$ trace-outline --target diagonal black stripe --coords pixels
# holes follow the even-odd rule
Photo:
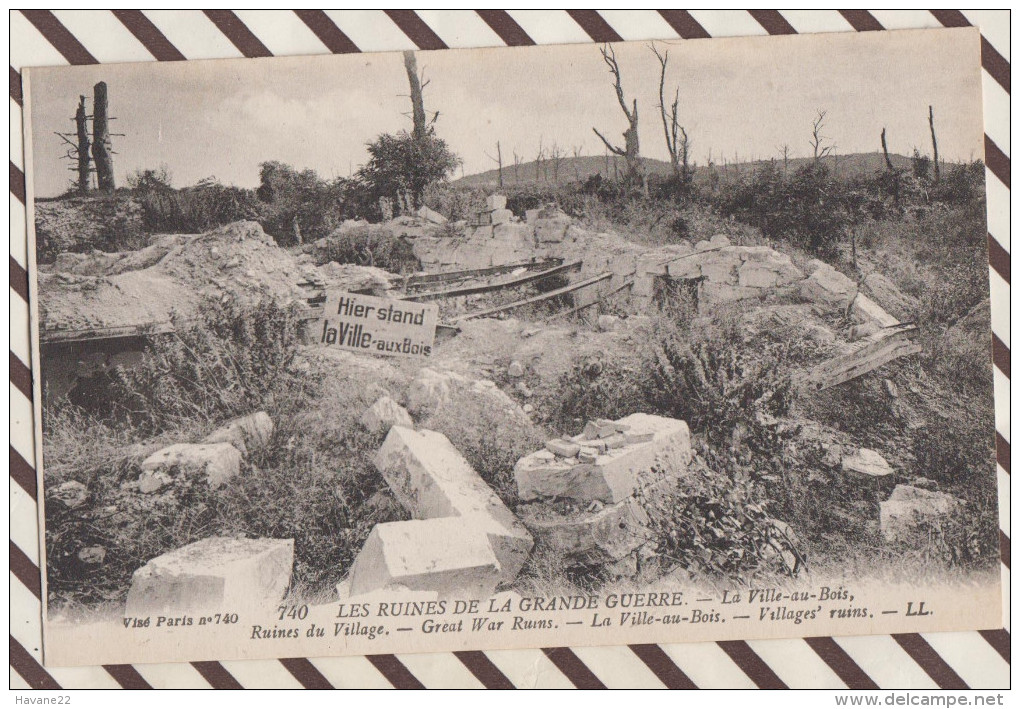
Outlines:
[[[908,634],[892,634],[893,638],[932,679],[941,689],[970,689],[964,681],[926,641],[919,634],[910,633]]]
[[[125,689],[152,689],[151,685],[146,681],[132,665],[124,664],[117,665],[103,665],[103,668]]]
[[[181,61],[187,59],[149,19],[139,10],[111,10],[114,15],[146,48],[158,61]]]
[[[837,675],[850,689],[879,689],[878,685],[871,678],[831,637],[809,637],[804,640],[815,652]]]
[[[10,192],[24,205],[26,198],[25,187],[25,178],[23,172],[12,162],[10,162],[10,172],[9,180]]]
[[[567,10],[567,12],[595,42],[621,42],[622,38],[605,20],[596,10]]]
[[[97,64],[99,63],[67,28],[48,10],[21,10],[21,12],[58,51],[71,65]]]
[[[340,30],[323,10],[294,10],[295,14],[304,22],[332,53],[356,53],[361,51],[347,35]]]
[[[389,654],[365,655],[365,657],[397,689],[425,689],[425,687],[395,655]]]
[[[12,445],[9,445],[10,455],[9,464],[10,472],[10,476],[34,500],[37,495],[36,473],[32,465],[25,460]]]
[[[9,365],[10,377],[10,381],[31,401],[33,397],[32,380],[31,370],[12,352],[10,352]]]
[[[333,686],[310,661],[305,658],[281,658],[279,661],[304,688],[309,689],[333,689]]]
[[[720,641],[716,643],[760,689],[788,689],[788,687],[745,641],[737,640],[733,641]]]
[[[28,275],[26,270],[15,260],[13,256],[10,256],[10,266],[9,285],[27,304],[29,297]]]
[[[509,46],[522,46],[535,45],[534,41],[514,19],[504,10],[476,10],[476,12],[487,25]]]
[[[48,690],[61,689],[61,686],[31,655],[12,635],[10,639],[9,654],[9,664],[33,689]]]
[[[436,33],[412,10],[385,10],[386,15],[422,50],[447,49],[448,47]]]
[[[653,644],[631,644],[630,648],[638,657],[656,676],[669,689],[698,689],[697,685],[678,667],[659,645]]]
[[[486,689],[512,689],[516,687],[497,666],[482,651],[457,651],[453,653],[461,662],[482,684]]]
[[[41,599],[41,582],[40,569],[11,539],[9,543],[9,561],[10,570],[36,597]]]
[[[607,689],[604,684],[573,651],[565,647],[556,647],[554,648],[542,648],[542,651],[555,666],[579,689]]]
[[[269,50],[231,10],[203,10],[204,13],[237,48],[245,56],[251,58],[274,56]]]
[[[10,96],[19,106],[23,105],[22,82],[20,73],[11,66],[10,67]]]

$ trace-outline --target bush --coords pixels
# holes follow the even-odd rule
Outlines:
[[[201,233],[234,221],[258,219],[259,207],[253,191],[221,184],[213,178],[206,178],[194,186],[177,190],[156,184],[149,180],[144,180],[134,193],[141,205],[144,227],[151,233]]]
[[[335,232],[326,239],[325,247],[320,253],[321,263],[336,262],[378,267],[397,274],[413,273],[421,270],[421,263],[408,240],[395,236],[388,228],[381,226],[360,226]]]
[[[87,253],[93,250],[113,252],[139,249],[149,244],[149,238],[145,232],[144,211],[138,200],[120,193],[80,197],[72,197],[48,201],[37,201],[35,218],[37,258],[40,264],[53,263],[59,254],[67,252],[78,253]]]
[[[642,501],[649,515],[649,526],[655,542],[655,552],[667,566],[679,566],[713,576],[725,576],[746,583],[756,574],[775,575],[795,575],[805,566],[805,560],[797,546],[797,541],[788,526],[770,516],[768,500],[761,497],[748,482],[709,472],[703,475],[688,476],[669,492]]]
[[[294,309],[280,306],[267,298],[254,304],[208,301],[203,304],[198,323],[177,322],[174,333],[154,336],[139,367],[115,371],[115,385],[123,394],[106,404],[146,431],[157,432],[248,413],[263,408],[275,392],[287,389],[290,376],[288,369],[296,353],[298,316]]]
[[[312,241],[325,237],[338,227],[343,220],[353,215],[355,210],[346,208],[353,189],[350,181],[339,178],[331,182],[324,181],[312,170],[296,171],[292,167],[276,161],[263,162],[260,167],[260,186],[256,193],[260,202],[260,222],[267,233],[274,237],[279,244],[288,245],[303,241]]]

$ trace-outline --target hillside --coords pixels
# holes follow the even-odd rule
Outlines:
[[[625,170],[624,158],[611,156],[560,157],[558,167],[553,159],[545,159],[540,163],[533,161],[515,166],[511,164],[503,167],[504,184],[525,184],[538,182],[561,184],[583,181],[596,174],[611,177]],[[871,174],[885,167],[884,158],[880,152],[845,155],[823,158],[823,162],[835,171],[836,176],[845,178]],[[703,165],[696,166],[695,179],[706,179],[713,168],[722,175],[744,174],[756,169],[767,161],[759,160],[726,165],[717,162],[712,169]],[[498,168],[460,178],[452,183],[456,187],[498,186]],[[646,173],[650,175],[669,175],[670,167],[668,162],[651,158],[642,158]],[[893,153],[890,158],[897,169],[906,170],[911,169],[911,158]],[[811,162],[813,158],[791,158],[787,165],[787,170],[795,170]]]

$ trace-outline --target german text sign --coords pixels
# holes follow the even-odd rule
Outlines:
[[[438,316],[438,305],[412,302],[337,291],[327,292],[322,323],[317,333],[317,340],[320,344],[358,352],[407,357],[429,357],[432,353]]]

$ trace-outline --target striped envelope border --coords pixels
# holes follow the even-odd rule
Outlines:
[[[11,12],[10,103],[10,516],[10,688],[421,688],[428,687],[729,688],[936,689],[1009,687],[1010,467],[1009,404],[1010,383],[1009,256],[1010,120],[1009,11],[888,11],[658,10],[474,11],[170,10],[148,11],[23,10]],[[1003,629],[993,631],[679,644],[535,649],[349,657],[44,668],[41,663],[41,599],[33,433],[21,82],[20,69],[30,66],[358,52],[364,51],[593,42],[971,26],[981,27],[987,177],[997,451],[1004,608]]]

